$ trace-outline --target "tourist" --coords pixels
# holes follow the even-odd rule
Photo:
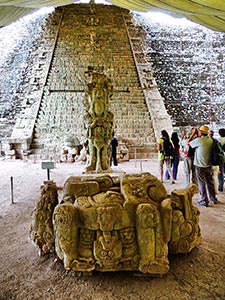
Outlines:
[[[214,184],[212,176],[212,167],[210,163],[211,149],[212,149],[213,141],[208,135],[210,129],[204,125],[198,129],[198,137],[194,139],[193,138],[197,131],[196,127],[192,132],[189,143],[191,147],[195,149],[194,162],[196,174],[198,186],[199,191],[201,199],[198,204],[202,206],[208,207],[209,203],[216,204],[217,202]]]
[[[160,174],[161,182],[163,182],[163,166],[165,161],[166,165],[166,166],[170,176],[172,178],[172,182],[170,183],[174,184],[175,183],[171,167],[171,160],[173,156],[173,147],[169,137],[168,133],[166,130],[162,130],[160,140],[159,138],[157,146],[158,148],[158,158],[160,166]]]
[[[111,143],[111,154],[110,165],[112,165],[112,161],[113,161],[113,165],[116,166],[118,165],[117,158],[117,153],[118,141],[116,137],[115,138],[114,133],[113,131],[112,138],[113,136]]]
[[[215,193],[217,193],[218,187],[218,179],[219,165],[218,166],[214,166],[213,164],[212,169],[213,173],[212,177],[213,175],[213,180],[215,188]],[[214,137],[214,131],[212,130],[210,130],[208,134],[208,136],[212,138],[212,139],[216,139]]]
[[[224,163],[222,163],[219,165],[218,178],[218,191],[223,192],[224,180]],[[218,139],[218,141],[219,141],[221,145],[223,150],[225,150],[225,128],[220,128],[218,132],[220,136]]]
[[[173,132],[171,136],[171,140],[173,147],[174,152],[173,153],[173,158],[171,159],[172,171],[174,180],[178,179],[177,178],[178,171],[178,167],[180,159],[180,146],[179,142],[180,142],[177,132]],[[166,172],[166,176],[165,174],[166,179],[170,179],[170,176],[167,168]]]
[[[185,176],[184,184],[186,188],[187,187],[191,184],[189,183],[193,183],[197,185],[197,181],[195,172],[194,163],[194,150],[188,143],[190,137],[192,132],[188,134],[187,135],[186,132],[182,134],[181,141],[181,146],[183,157],[183,168]],[[197,137],[197,134],[195,133],[192,138],[193,139]]]

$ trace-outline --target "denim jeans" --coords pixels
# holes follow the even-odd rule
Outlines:
[[[178,167],[180,159],[180,154],[176,154],[175,156],[174,154],[173,160],[172,167],[173,177],[175,181],[177,178],[178,171]]]
[[[180,154],[176,154],[171,161],[172,172],[173,174],[173,179],[176,180],[177,178],[178,171],[178,167],[180,160]],[[167,168],[165,175],[165,179],[170,179],[170,177],[168,169]]]

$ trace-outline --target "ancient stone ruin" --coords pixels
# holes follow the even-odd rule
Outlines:
[[[120,140],[120,144],[128,149],[132,159],[136,148],[139,156],[148,157],[149,153],[155,151],[155,139],[161,128],[172,128],[171,123],[181,131],[183,126],[206,124],[211,121],[213,126],[219,126],[224,118],[224,39],[224,33],[211,31],[198,25],[185,28],[146,20],[141,16],[112,5],[102,5],[77,4],[59,8],[47,17],[33,17],[32,21],[16,23],[0,30],[0,41],[2,45],[2,55],[0,59],[1,78],[0,83],[1,92],[0,99],[0,149],[4,154],[10,144],[14,147],[16,158],[22,158],[23,150],[41,158],[59,160],[60,152],[64,141],[76,136],[81,142],[85,134],[82,128],[84,81],[84,73],[88,66],[104,66],[105,70],[112,81],[115,92],[110,102],[110,109],[114,114],[117,126],[116,133]],[[18,28],[19,32],[13,33],[13,26]],[[5,37],[11,37],[9,46]]]
[[[32,150],[32,154],[43,160],[48,159],[58,160],[65,141],[76,136],[82,145],[85,140],[85,131],[83,127],[83,118],[86,111],[84,100],[86,88],[86,70],[90,67],[104,70],[104,74],[110,79],[114,88],[113,96],[109,102],[109,109],[114,115],[116,127],[115,131],[121,145],[129,149],[130,158],[134,158],[135,149],[138,149],[137,153],[143,157],[148,157],[149,153],[156,152],[156,139],[160,134],[162,126],[172,132],[172,122],[164,106],[164,100],[160,94],[152,72],[151,62],[148,62],[145,51],[143,38],[136,29],[129,11],[112,5],[92,4],[75,4],[56,8],[46,21],[42,35],[35,48],[36,52],[25,79],[24,85],[21,89],[24,102],[21,112],[17,117],[11,136],[7,140],[16,148],[17,158],[21,158],[23,151]]]
[[[109,98],[112,94],[112,87],[111,82],[103,73],[91,72],[86,99],[87,110],[86,121],[90,152],[90,160],[86,169],[86,173],[93,172],[97,174],[91,175],[72,176],[67,179],[64,185],[63,197],[58,204],[57,186],[51,181],[45,182],[42,188],[41,197],[34,212],[30,234],[33,241],[39,248],[40,254],[55,253],[64,263],[65,269],[83,272],[90,272],[94,270],[103,271],[121,271],[130,270],[151,274],[165,274],[169,269],[168,253],[186,253],[201,242],[201,236],[199,226],[199,210],[192,205],[192,197],[197,190],[195,184],[184,190],[174,190],[169,196],[161,182],[154,176],[149,173],[133,174],[120,174],[112,173],[109,164],[110,157],[107,152],[112,131],[113,115],[108,109]]]
[[[85,122],[85,126],[87,130],[87,134],[89,150],[89,159],[88,164],[86,168],[86,172],[90,172],[94,171],[98,173],[111,171],[110,166],[110,154],[109,148],[111,143],[113,128],[113,121],[114,117],[113,113],[109,111],[109,102],[112,95],[112,91],[113,87],[110,79],[102,73],[98,73],[92,70],[89,75],[91,79],[88,85],[88,89],[86,95],[86,102],[87,112],[84,118]]]
[[[168,253],[187,253],[202,242],[199,225],[199,210],[192,203],[192,197],[196,191],[196,185],[192,185],[186,189],[174,190],[169,196],[162,183],[154,176],[149,173],[141,174],[128,174],[116,175],[108,174],[72,176],[67,179],[64,186],[64,195],[58,204],[57,186],[51,181],[45,182],[42,188],[41,197],[34,211],[30,234],[32,240],[38,246],[40,255],[55,253],[63,262],[65,269],[82,272],[89,272],[96,270],[104,272],[109,271],[138,271],[145,274],[162,275],[169,271]]]

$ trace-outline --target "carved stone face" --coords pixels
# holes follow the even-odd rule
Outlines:
[[[71,226],[72,222],[72,215],[68,208],[65,206],[59,206],[54,215],[55,226],[56,224],[57,228],[59,228],[63,229],[68,228]]]
[[[112,207],[99,207],[97,210],[97,221],[100,226],[100,229],[103,231],[109,231],[113,230],[113,226],[116,220],[116,213],[114,208]]]
[[[108,105],[109,97],[111,96],[112,92],[112,87],[111,82],[105,75],[96,73],[92,73],[92,81],[89,85],[88,83],[89,93],[89,99],[90,113],[91,113],[98,117],[103,116],[108,109]]]
[[[141,211],[142,211],[141,218],[141,226],[144,228],[151,228],[156,227],[159,223],[159,218],[158,211],[154,208],[155,209],[149,208],[147,208],[143,207]]]
[[[89,245],[93,242],[94,238],[94,231],[88,230],[90,229],[82,228],[80,230],[80,237],[82,244]]]
[[[120,239],[121,240],[123,244],[129,244],[134,242],[135,240],[135,233],[134,228],[129,227],[131,228],[126,228],[122,229],[119,231]]]

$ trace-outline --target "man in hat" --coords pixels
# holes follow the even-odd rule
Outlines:
[[[208,135],[209,129],[205,124],[198,129],[194,128],[191,135],[189,139],[189,143],[191,147],[195,149],[194,159],[194,163],[199,192],[202,199],[197,203],[202,206],[208,207],[209,202],[213,204],[217,204],[217,200],[215,194],[215,189],[212,174],[213,176],[212,167],[210,161],[210,157],[213,141]],[[198,133],[198,137],[192,140],[197,131]]]

